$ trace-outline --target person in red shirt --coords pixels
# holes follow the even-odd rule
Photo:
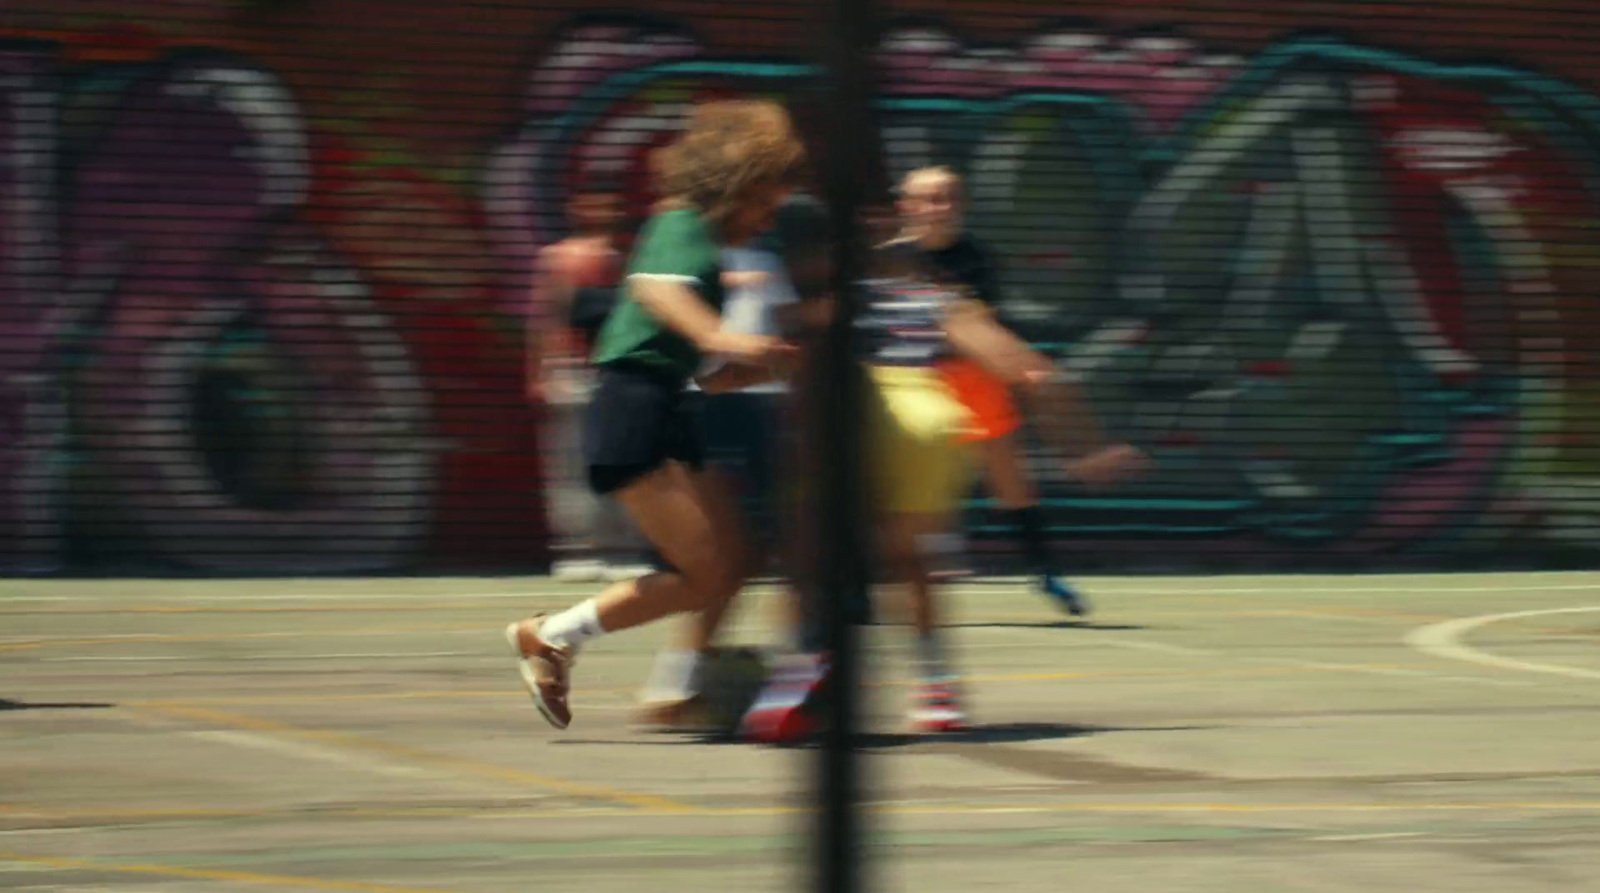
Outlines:
[[[547,405],[549,421],[546,456],[552,485],[548,497],[558,550],[567,556],[554,564],[554,576],[566,580],[620,579],[642,574],[647,550],[642,537],[615,499],[592,495],[587,484],[580,442],[581,420],[594,386],[594,374],[587,361],[596,335],[613,307],[624,261],[617,245],[617,231],[622,215],[620,191],[603,181],[578,184],[566,208],[572,235],[543,248],[536,259],[525,343],[528,398]]]

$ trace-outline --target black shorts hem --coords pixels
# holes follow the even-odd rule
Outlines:
[[[660,461],[648,464],[590,466],[587,470],[588,483],[592,492],[600,496],[608,496],[626,488],[633,483],[662,468],[670,461],[680,462],[695,472],[703,470],[703,463],[697,460],[672,457],[666,457]]]

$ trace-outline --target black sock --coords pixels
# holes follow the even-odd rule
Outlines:
[[[1056,574],[1055,564],[1048,545],[1039,508],[1035,505],[1007,512],[1012,525],[1018,532],[1030,570],[1035,573]]]

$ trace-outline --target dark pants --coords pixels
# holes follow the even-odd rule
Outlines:
[[[784,394],[735,392],[727,394],[705,395],[699,400],[701,428],[707,466],[730,476],[738,483],[745,511],[756,532],[753,541],[769,544],[777,542],[776,522],[779,516],[778,469],[783,444]]]

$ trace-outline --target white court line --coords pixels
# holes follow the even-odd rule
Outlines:
[[[1428,836],[1426,832],[1390,832],[1384,833],[1350,834],[1316,836],[1307,838],[1312,841],[1339,842],[1360,842]]]
[[[113,633],[61,634],[9,637],[0,638],[0,645],[43,645],[56,642],[80,642],[110,645],[120,644],[132,639],[134,644],[161,644],[177,637],[184,641],[212,641],[237,637],[238,633],[219,633],[212,637],[203,633],[190,635],[186,634],[146,632],[118,634]],[[302,637],[313,635],[320,638],[397,636],[420,635],[433,636],[464,635],[481,636],[500,631],[494,627],[485,626],[480,628],[426,629],[373,629],[264,632],[244,634],[253,639],[272,639]]]
[[[1493,654],[1464,644],[1460,640],[1461,636],[1476,628],[1505,620],[1549,615],[1600,612],[1600,606],[1589,606],[1522,611],[1462,618],[1424,626],[1412,631],[1404,638],[1408,645],[1431,656],[1506,669],[1566,676],[1585,679],[1600,679],[1600,671],[1577,667],[1524,661]]]
[[[422,777],[439,777],[439,773],[420,768],[379,761],[368,753],[351,754],[336,749],[249,732],[225,730],[191,731],[188,736],[203,740],[262,750],[299,758],[307,758],[393,777],[415,778]]]
[[[460,652],[445,652],[395,652],[298,654],[276,655],[265,654],[255,655],[165,655],[143,656],[73,656],[41,659],[41,662],[126,662],[171,661],[294,661],[360,659],[402,659],[440,657],[487,657],[488,651]]]
[[[1473,586],[1443,585],[1439,575],[1392,575],[1355,578],[1337,583],[1321,582],[1307,586],[1300,577],[1286,576],[1269,586],[1208,587],[1162,579],[1166,585],[1145,586],[1133,578],[1084,578],[1084,586],[1105,587],[1106,594],[1211,596],[1220,595],[1330,595],[1391,592],[1407,589],[1418,594],[1448,594],[1587,591],[1600,593],[1600,577],[1588,583],[1521,583],[1491,582]],[[208,595],[111,592],[97,595],[16,595],[0,593],[0,603],[23,602],[97,602],[129,600],[193,603],[340,601],[394,601],[398,603],[435,600],[445,609],[451,599],[536,599],[592,591],[597,584],[569,583],[531,577],[527,588],[514,590],[474,590],[469,587],[439,591],[341,592],[278,592],[249,595],[231,594]],[[992,593],[995,588],[1013,584],[1003,580],[950,586],[950,593],[979,596]],[[769,584],[759,584],[752,589],[772,591]],[[1517,576],[1524,579],[1543,575],[1527,574]],[[1026,585],[1019,579],[1015,585]]]
[[[213,603],[327,601],[342,602],[383,601],[405,602],[438,601],[441,608],[448,608],[450,600],[481,599],[535,599],[542,596],[565,595],[566,591],[553,591],[566,584],[539,583],[536,588],[514,591],[458,591],[434,593],[428,592],[347,593],[335,592],[269,593],[254,595],[206,595],[139,593],[108,593],[101,595],[86,595],[13,596],[0,594],[0,603],[19,602],[101,602],[122,600],[144,602]]]
[[[1141,651],[1188,656],[1215,656],[1225,654],[1218,650],[1175,645],[1161,642],[1140,639],[1118,638],[1108,638],[1091,644]]]

